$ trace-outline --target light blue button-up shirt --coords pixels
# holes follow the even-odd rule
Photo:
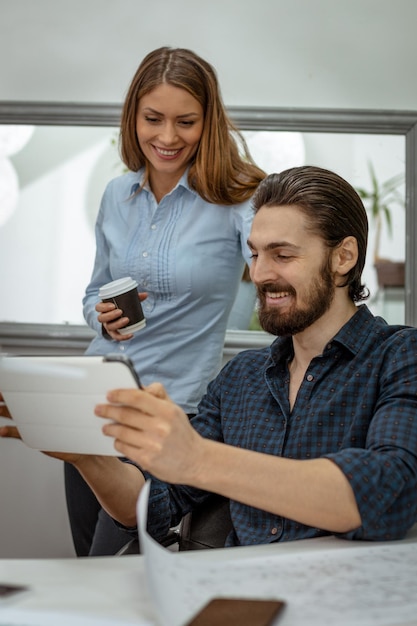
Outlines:
[[[222,206],[208,203],[189,187],[186,172],[173,190],[158,203],[148,187],[135,194],[144,176],[142,171],[138,173],[129,173],[110,181],[104,193],[96,224],[96,258],[91,280],[83,300],[85,320],[97,333],[86,353],[92,355],[122,352],[130,357],[144,385],[157,381],[163,383],[172,399],[182,406],[187,413],[193,413],[210,380],[215,376],[220,366],[227,322],[239,285],[245,261],[249,262],[250,254],[247,244],[253,213],[250,201],[234,206]],[[148,292],[148,298],[142,304],[146,318],[146,327],[136,333],[130,341],[116,342],[103,338],[95,307],[99,299],[98,290],[101,285],[124,276],[130,276],[138,281],[138,291]]]

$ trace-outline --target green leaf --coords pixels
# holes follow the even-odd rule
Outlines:
[[[381,183],[378,180],[372,162],[368,161],[368,166],[370,178],[370,188],[360,187],[356,188],[357,193],[364,202],[365,208],[370,215],[371,219],[379,233],[383,223],[385,223],[388,233],[391,237],[393,232],[392,221],[392,207],[396,205],[405,208],[404,194],[400,192],[399,187],[405,183],[405,175],[401,173],[393,176]],[[374,252],[374,258],[378,258],[378,248]],[[376,249],[379,245],[379,235],[376,239]]]

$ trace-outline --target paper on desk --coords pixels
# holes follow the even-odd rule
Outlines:
[[[417,624],[417,543],[370,544],[363,542],[349,542],[335,539],[332,545],[337,547],[319,549],[289,553],[279,552],[279,546],[271,546],[271,554],[264,557],[235,558],[240,548],[230,549],[230,559],[225,557],[225,551],[211,551],[210,558],[188,557],[187,553],[174,553],[156,543],[146,531],[147,509],[150,485],[146,484],[139,499],[137,511],[140,540],[144,554],[150,593],[162,626],[182,626],[210,599],[217,596],[232,596],[283,599],[287,604],[285,611],[277,620],[280,626],[322,626],[327,623],[337,626],[395,626]]]
[[[151,597],[160,622],[161,626],[179,626],[185,622],[190,614],[187,610],[187,607],[182,600],[182,581],[176,580],[176,570],[175,559],[178,555],[164,548],[153,539],[146,530],[147,524],[148,504],[150,485],[150,481],[147,481],[142,489],[138,500],[137,509],[138,528],[141,551],[144,555],[146,570],[146,576]]]
[[[183,626],[213,597],[226,596],[254,597],[250,591],[242,595],[240,588],[236,587],[228,593],[224,593],[224,582],[228,564],[223,562],[207,564],[204,558],[190,561],[186,553],[176,553],[168,550],[153,540],[146,530],[148,503],[150,484],[149,480],[142,491],[138,501],[137,511],[139,535],[141,548],[145,558],[146,574],[150,594],[161,626]],[[232,562],[232,568],[236,568],[236,564]]]

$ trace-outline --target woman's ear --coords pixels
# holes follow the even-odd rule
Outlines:
[[[356,238],[352,236],[349,236],[344,238],[342,242],[334,249],[333,260],[333,271],[341,276],[345,276],[355,265],[358,259],[358,246]]]

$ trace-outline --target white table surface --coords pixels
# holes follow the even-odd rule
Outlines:
[[[76,614],[98,619],[97,624],[113,620],[114,624],[157,624],[155,614],[147,587],[144,557],[132,555],[120,557],[107,557],[56,559],[0,559],[0,583],[17,583],[29,585],[29,591],[0,608],[0,625],[20,623],[3,619],[11,610],[46,611],[58,612],[63,616],[67,615],[69,622],[82,626],[82,622],[74,617],[72,622],[71,617]],[[377,549],[390,547],[391,552],[401,547],[417,545],[417,526],[416,525],[404,541],[373,544],[362,542],[349,542],[331,537],[264,546],[181,553],[181,559],[189,559],[191,568],[192,563],[204,559],[209,567],[216,564],[244,561],[282,555],[283,561],[285,556],[298,555],[322,556],[328,551],[340,550],[339,555],[346,555],[352,549],[368,550],[370,546]],[[281,626],[297,624],[289,610],[276,621]],[[400,613],[396,622],[389,622],[398,626],[417,624],[417,619],[403,621]],[[35,623],[21,620],[20,624]],[[380,599],[383,607],[384,597]],[[38,622],[40,626],[47,622]],[[417,582],[416,578],[416,595],[417,599]]]

